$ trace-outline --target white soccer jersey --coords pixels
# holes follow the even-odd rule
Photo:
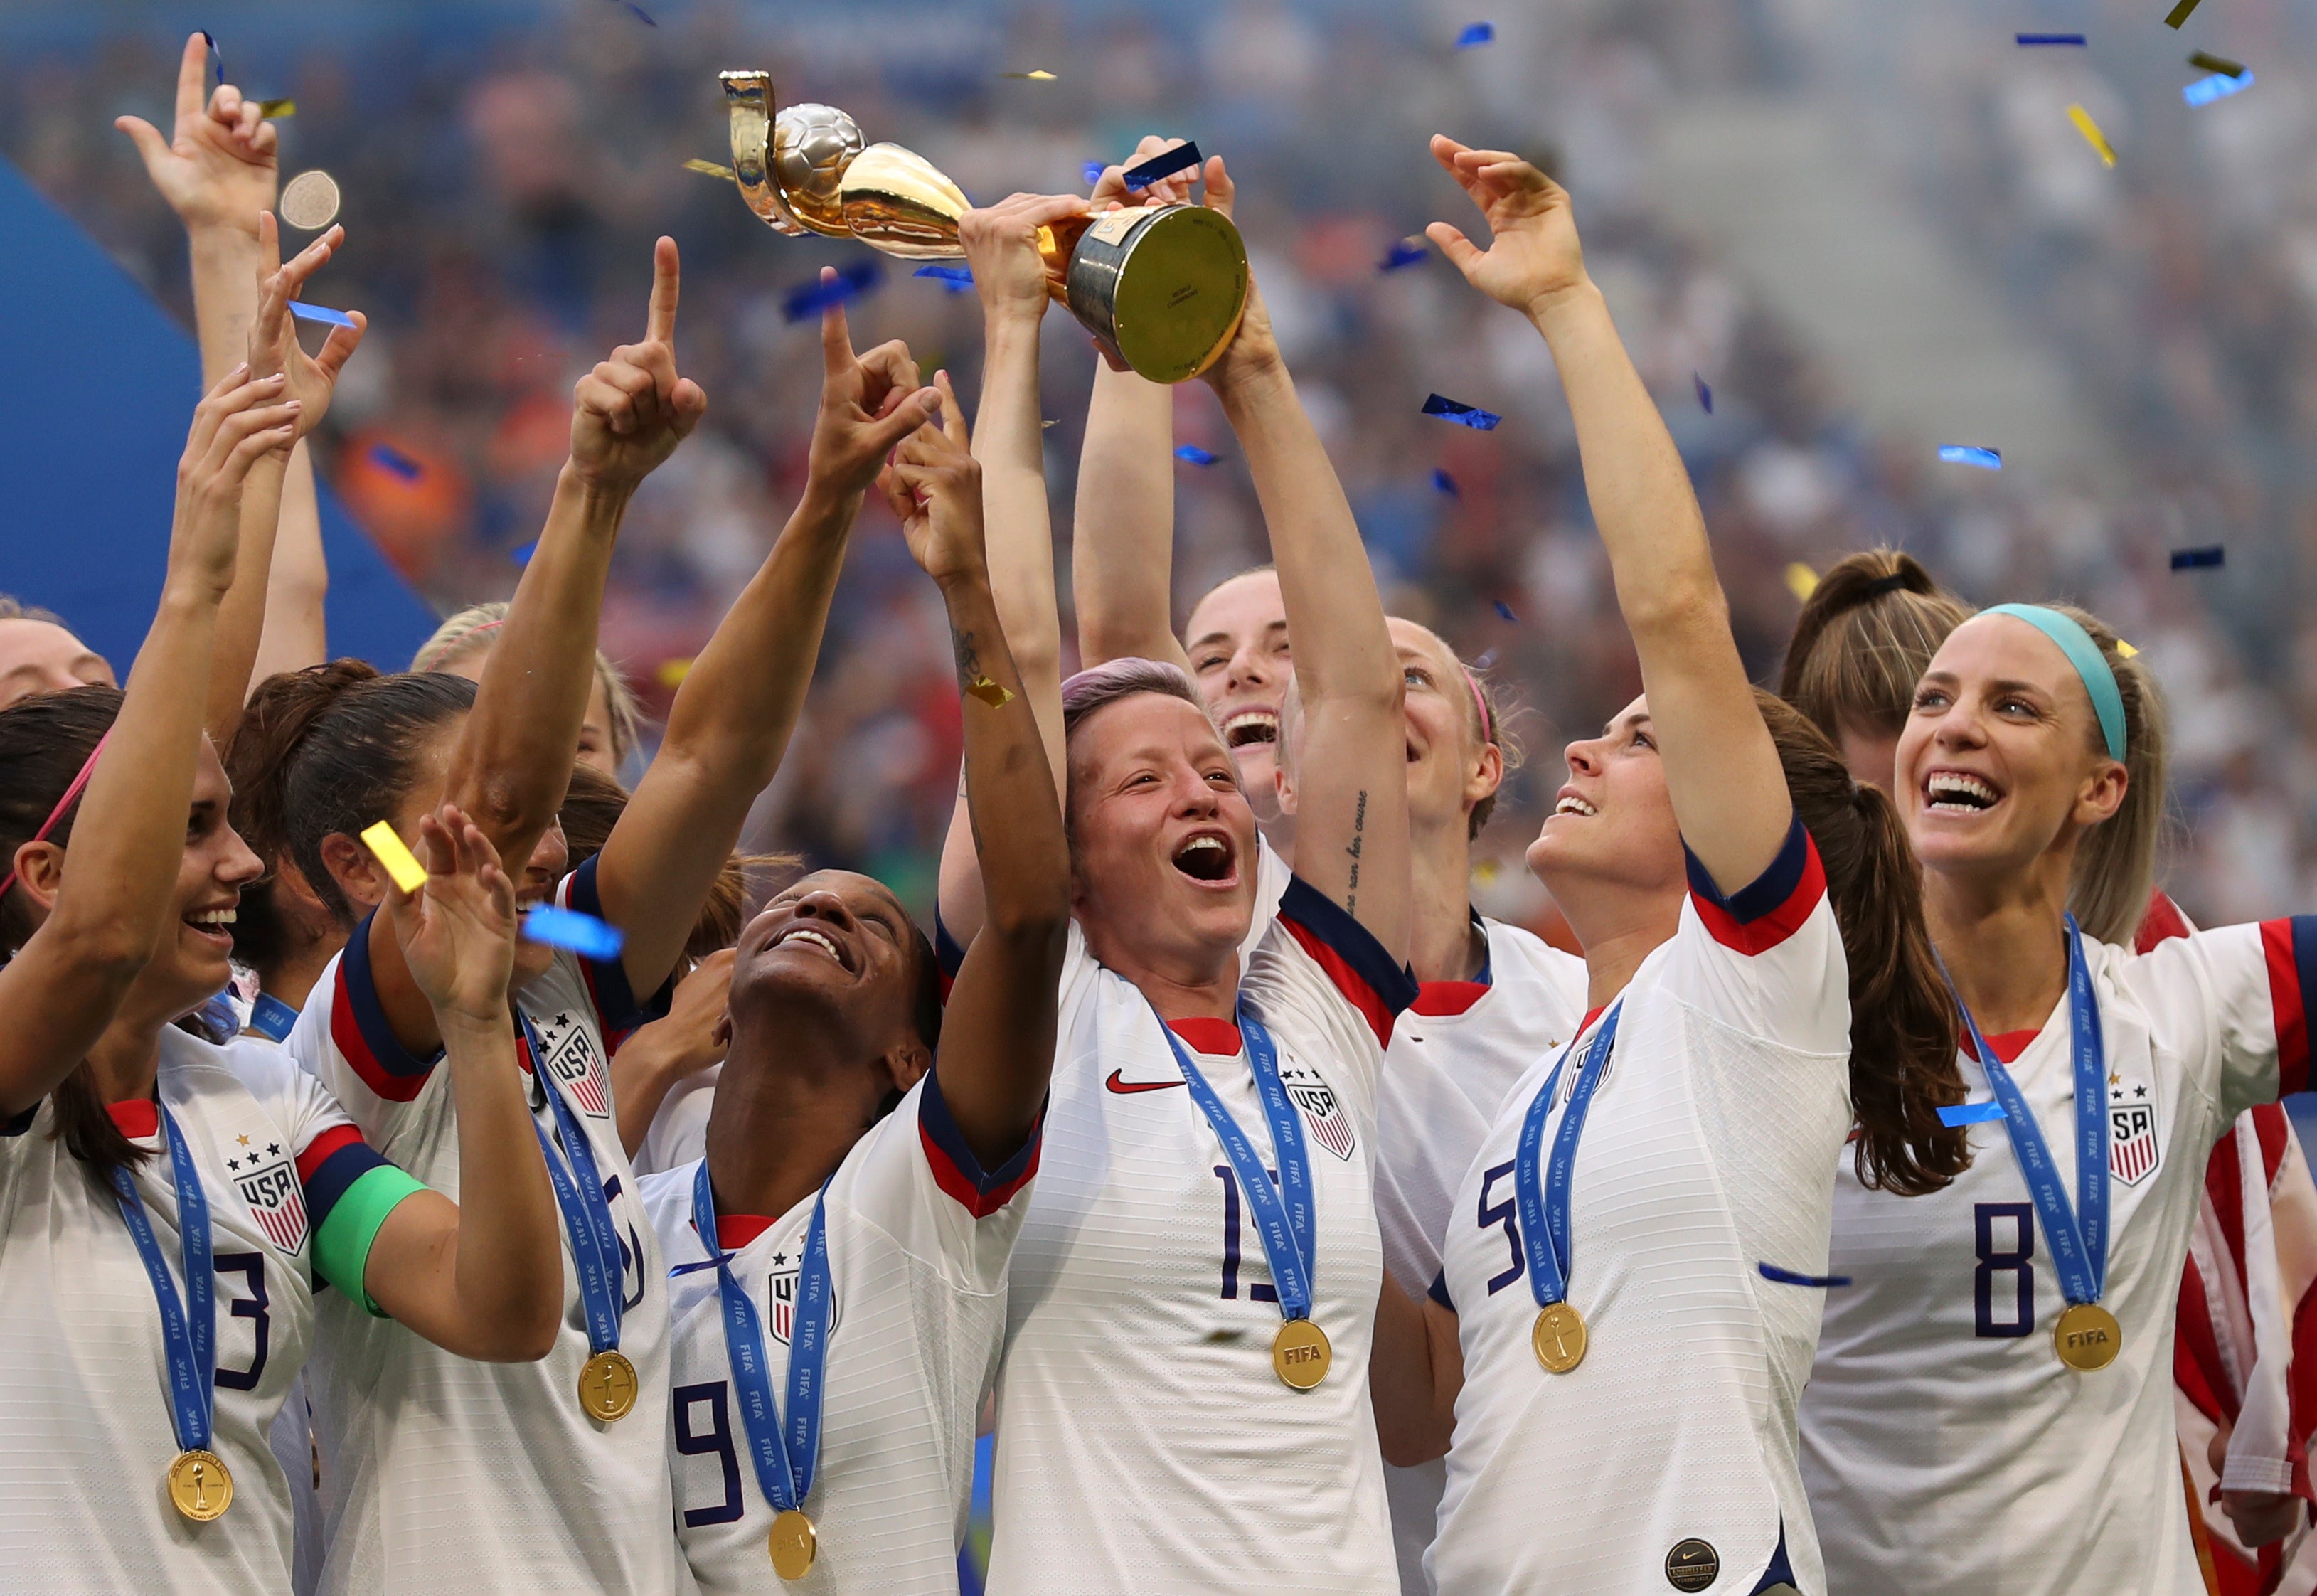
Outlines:
[[[296,1070],[273,1044],[246,1038],[219,1048],[171,1026],[161,1031],[157,1092],[189,1147],[210,1208],[214,1281],[215,1366],[212,1449],[235,1482],[231,1509],[207,1525],[181,1518],[162,1484],[177,1450],[164,1337],[157,1296],[113,1193],[66,1152],[49,1101],[0,1127],[0,1589],[26,1592],[210,1592],[229,1596],[290,1589],[293,1512],[289,1484],[268,1444],[268,1433],[306,1357],[315,1331],[314,1237],[356,1179],[381,1166],[321,1083]],[[138,1146],[161,1150],[135,1167],[135,1183],[182,1304],[186,1290],[172,1167],[151,1101],[116,1104],[113,1116]]]
[[[1904,1199],[1861,1188],[1846,1157],[1838,1175],[1831,1269],[1854,1283],[1828,1296],[1821,1349],[1802,1412],[1805,1470],[1835,1592],[1902,1590],[1925,1596],[2104,1596],[2121,1592],[2192,1593],[2203,1589],[2186,1516],[2174,1422],[2173,1341],[2177,1296],[2211,1146],[2245,1107],[2307,1087],[2308,1047],[2303,984],[2317,966],[2317,917],[2224,928],[2164,941],[2144,955],[2084,939],[2108,1067],[2110,1229],[2103,1302],[2122,1327],[2122,1352],[2106,1369],[2080,1373],[2059,1361],[2051,1327],[2066,1303],[2023,1175],[2000,1121],[1972,1126],[1973,1167],[1939,1193]],[[1990,1038],[2000,1056],[2025,1042],[2009,1069],[2037,1119],[2071,1204],[2076,1200],[2073,1064],[2066,998],[2034,1037]],[[1990,1096],[1980,1070],[1964,1059],[1974,1100]]]
[[[685,1077],[672,1086],[655,1115],[632,1163],[640,1178],[696,1161],[705,1155],[707,1125],[722,1066],[720,1062]]]
[[[1827,1172],[1851,1124],[1847,1074],[1849,1015],[1845,957],[1815,848],[1797,820],[1778,858],[1757,883],[1724,899],[1696,863],[1675,937],[1648,955],[1625,990],[1613,1056],[1591,1106],[1573,1167],[1570,1300],[1588,1326],[1588,1350],[1572,1372],[1548,1374],[1531,1347],[1536,1314],[1512,1178],[1523,1120],[1554,1063],[1549,1056],[1511,1093],[1460,1188],[1445,1247],[1444,1293],[1459,1314],[1464,1369],[1439,1526],[1427,1565],[1442,1596],[1525,1592],[1663,1596],[1675,1547],[1687,1565],[1718,1564],[1713,1590],[1745,1594],[1782,1577],[1813,1596],[1825,1590],[1797,1468],[1794,1413],[1816,1340],[1821,1292],[1766,1278],[1761,1266],[1815,1278],[1824,1274],[1832,1185]],[[1581,1042],[1561,1076],[1545,1141],[1548,1155],[1583,1053]]]
[[[1146,1596],[1235,1590],[1391,1593],[1396,1588],[1366,1374],[1382,1262],[1373,1206],[1374,1113],[1382,1043],[1415,983],[1340,907],[1297,880],[1242,978],[1242,998],[1276,1040],[1282,1080],[1302,1116],[1317,1211],[1314,1319],[1332,1342],[1333,1366],[1315,1390],[1292,1391],[1274,1375],[1270,1348],[1282,1322],[1266,1257],[1219,1139],[1186,1089],[1177,1061],[1144,996],[1093,959],[1074,926],[1062,982],[1057,1059],[1040,1172],[1013,1266],[1006,1347],[998,1376],[991,1591]],[[1200,1068],[1260,1153],[1270,1157],[1269,1128],[1235,1026],[1187,1019],[1175,1028],[1201,1056]]]
[[[1540,1058],[1552,1055],[1570,1038],[1586,1012],[1587,973],[1584,962],[1515,927],[1481,919],[1489,961],[1479,981],[1426,982],[1394,1029],[1382,1068],[1377,1128],[1376,1202],[1386,1270],[1409,1295],[1422,1296],[1437,1275],[1455,1193],[1507,1097]],[[1419,1596],[1427,1590],[1421,1556],[1433,1538],[1446,1472],[1444,1458],[1409,1468],[1384,1467],[1385,1484],[1403,1596]]]
[[[1035,1140],[997,1171],[981,1170],[931,1080],[918,1085],[848,1152],[827,1188],[824,1233],[833,1285],[819,1461],[805,1511],[817,1527],[818,1557],[805,1580],[783,1587],[774,1576],[766,1545],[774,1513],[755,1473],[726,1344],[717,1274],[693,1224],[695,1163],[644,1179],[645,1201],[669,1264],[674,1375],[669,1440],[678,1537],[703,1596],[791,1590],[807,1596],[954,1596],[972,1481],[976,1422],[1004,1331],[1006,1270],[1038,1157]],[[717,1224],[735,1275],[755,1300],[765,1337],[765,1367],[783,1421],[787,1419],[791,1314],[814,1200],[808,1197],[778,1219],[721,1215]]]
[[[672,1534],[664,1416],[669,1391],[666,1276],[616,1129],[604,1042],[640,1018],[621,967],[559,950],[553,965],[516,994],[547,1054],[546,1065],[588,1138],[621,1244],[622,1314],[619,1346],[640,1380],[635,1410],[620,1421],[599,1423],[580,1408],[577,1382],[591,1350],[568,1233],[562,1324],[553,1349],[539,1362],[488,1363],[461,1358],[399,1326],[327,1305],[310,1386],[333,1497],[324,1592],[454,1596],[479,1592],[613,1591],[637,1596],[691,1589]],[[335,1091],[357,1123],[389,1157],[455,1200],[461,1185],[452,1085],[439,1060],[413,1058],[393,1038],[371,983],[366,922],[318,982],[289,1044],[294,1057]],[[591,859],[559,885],[559,902],[600,916]],[[532,1116],[560,1152],[560,1134],[524,1045]]]

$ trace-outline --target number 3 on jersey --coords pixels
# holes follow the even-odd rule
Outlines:
[[[2031,1203],[1978,1203],[1974,1206],[1975,1269],[1973,1281],[1976,1336],[1985,1338],[2018,1338],[2029,1335],[2034,1328],[2035,1278],[2035,1220]]]

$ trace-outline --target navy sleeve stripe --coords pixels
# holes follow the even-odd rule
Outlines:
[[[1418,994],[1418,984],[1405,965],[1395,964],[1375,937],[1347,911],[1300,877],[1292,875],[1279,905],[1279,918],[1343,994],[1365,1017],[1382,1045],[1389,1042],[1394,1018],[1412,1005]]]
[[[1452,1313],[1457,1311],[1446,1286],[1445,1269],[1436,1274],[1427,1293],[1429,1298]]]
[[[664,1014],[664,1002],[672,991],[672,982],[647,1002],[640,1002],[631,991],[622,960],[598,961],[575,954],[579,970],[596,1013],[599,1029],[607,1036],[630,1031],[654,1017],[655,1006]],[[604,919],[595,873],[602,856],[600,853],[591,856],[566,878],[565,905],[598,919]]]
[[[1022,1148],[995,1171],[984,1171],[949,1109],[935,1073],[929,1073],[920,1097],[919,1123],[921,1141],[938,1185],[977,1218],[986,1217],[1004,1207],[1031,1179],[1037,1168],[1042,1139],[1043,1111]]]
[[[1688,888],[1701,920],[1717,942],[1746,955],[1758,955],[1778,946],[1804,923],[1825,894],[1824,870],[1813,840],[1797,815],[1790,820],[1789,830],[1777,856],[1756,880],[1736,892],[1724,896],[1704,865],[1684,844]]]
[[[331,1022],[332,1039],[369,1089],[386,1100],[406,1102],[415,1098],[443,1055],[440,1049],[424,1060],[410,1054],[397,1038],[380,1005],[369,961],[368,941],[375,908],[356,926],[341,955]]]
[[[31,1129],[40,1105],[37,1101],[17,1116],[0,1124],[0,1136],[12,1137],[21,1136]]]
[[[310,1224],[318,1233],[340,1198],[363,1175],[389,1162],[367,1144],[355,1140],[329,1153],[303,1183]]]

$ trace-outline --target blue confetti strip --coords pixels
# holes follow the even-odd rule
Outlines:
[[[2170,569],[2174,570],[2221,568],[2224,562],[2224,546],[2214,546],[2179,550],[2172,552],[2170,558]]]
[[[1964,464],[1992,471],[2000,471],[2002,463],[1999,452],[1983,447],[1966,445],[1946,444],[1938,446],[1937,458],[1945,463]]]
[[[1129,190],[1137,192],[1177,173],[1201,166],[1203,159],[1195,142],[1186,142],[1126,170],[1123,175],[1125,185]]]
[[[1785,1269],[1766,1262],[1758,1262],[1758,1269],[1762,1277],[1773,1282],[1823,1289],[1847,1287],[1853,1283],[1849,1276],[1835,1276],[1815,1277]]]
[[[1694,372],[1693,379],[1697,399],[1703,410],[1710,417],[1713,411],[1713,399],[1712,390],[1700,374]]]
[[[222,86],[225,81],[221,50],[212,34],[204,29],[201,35],[207,46],[215,72],[215,82],[218,86]]]
[[[1083,166],[1083,175],[1085,183],[1090,186],[1099,183],[1105,169],[1105,164],[1097,160],[1087,160]]]
[[[1473,663],[1475,668],[1481,670],[1491,669],[1497,662],[1499,651],[1492,648],[1481,654]]]
[[[930,265],[918,267],[912,274],[917,277],[938,280],[943,282],[947,291],[953,293],[962,293],[971,289],[975,282],[970,267],[956,265]]]
[[[1185,444],[1178,446],[1173,451],[1175,457],[1195,466],[1208,467],[1216,464],[1220,457],[1194,444]]]
[[[1997,1122],[2005,1118],[2005,1112],[1999,1101],[1990,1100],[1939,1107],[1937,1113],[1942,1124],[1952,1128],[1975,1124]]]
[[[533,539],[510,551],[509,556],[511,562],[520,567],[527,566],[536,551],[539,540]]]
[[[557,907],[542,905],[527,911],[522,921],[523,938],[572,951],[600,963],[618,957],[624,944],[623,934],[616,928],[591,915]]]
[[[2087,45],[2086,36],[2082,33],[2044,32],[2020,32],[2016,35],[2017,45],[2023,47],[2044,46],[2067,46],[2082,47]]]
[[[655,19],[631,0],[618,0],[624,9],[647,25],[656,28],[659,25]]]
[[[1461,31],[1455,41],[1455,49],[1465,49],[1492,42],[1496,36],[1494,25],[1487,21],[1469,24]]]
[[[1404,238],[1395,241],[1376,269],[1381,273],[1388,273],[1422,263],[1428,257],[1429,252],[1422,243],[1413,238]]]
[[[1431,483],[1436,491],[1453,498],[1461,498],[1461,490],[1455,480],[1443,469],[1435,468],[1431,474]]]
[[[1433,416],[1481,431],[1494,430],[1500,423],[1503,417],[1498,414],[1447,399],[1436,393],[1428,396],[1422,408],[1422,414]]]
[[[377,465],[405,480],[416,480],[423,473],[424,468],[420,462],[387,444],[380,443],[371,445],[368,452],[369,457]]]
[[[351,317],[344,312],[326,307],[312,305],[300,301],[292,301],[289,307],[295,319],[329,325],[335,327],[353,327],[355,324]]]
[[[2253,85],[2256,77],[2248,70],[2239,76],[2215,74],[2184,86],[2182,93],[2184,100],[2190,107],[2199,107],[2235,94]]]
[[[1494,611],[1500,619],[1512,623],[1518,623],[1518,618],[1507,603],[1498,599],[1493,603]]]
[[[854,262],[840,269],[835,280],[828,282],[813,282],[791,291],[783,301],[784,319],[792,324],[821,313],[824,309],[872,291],[882,280],[882,270],[874,260]]]

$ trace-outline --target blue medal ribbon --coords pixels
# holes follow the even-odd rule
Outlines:
[[[549,1103],[569,1160],[568,1169],[546,1132],[532,1120],[574,1257],[592,1354],[618,1348],[622,1314],[622,1268],[617,1233],[590,1143],[584,1129],[553,1079],[544,1050],[528,1016],[516,1011],[536,1079]]]
[[[157,1104],[162,1133],[169,1155],[177,1205],[185,1290],[182,1301],[129,1170],[115,1166],[110,1172],[121,1212],[152,1284],[160,1311],[176,1441],[181,1451],[210,1450],[212,1433],[214,1365],[214,1287],[210,1224],[205,1195],[189,1148],[165,1104]]]
[[[1532,1294],[1540,1309],[1566,1300],[1571,1268],[1570,1200],[1575,1155],[1591,1102],[1610,1057],[1622,1009],[1622,1000],[1603,1019],[1579,1068],[1542,1179],[1539,1168],[1544,1129],[1562,1072],[1578,1042],[1572,1040],[1527,1109],[1516,1151],[1515,1192]]]
[[[763,1493],[776,1513],[800,1510],[811,1490],[818,1462],[828,1325],[832,1309],[831,1281],[825,1228],[825,1183],[816,1201],[801,1260],[792,1332],[785,1421],[772,1392],[761,1321],[756,1307],[730,1269],[718,1234],[711,1178],[704,1157],[696,1168],[693,1199],[695,1228],[716,1265],[726,1346],[747,1446]]]
[[[2034,1115],[2007,1066],[1994,1054],[1958,993],[1955,1004],[1993,1092],[2003,1107],[2006,1130],[2026,1178],[2039,1221],[2050,1240],[2066,1301],[2071,1305],[2097,1303],[2104,1293],[2109,1201],[2106,1066],[2102,1029],[2077,921],[2071,914],[2065,920],[2069,952],[2069,1000],[2074,1074],[2078,1206],[2072,1208],[2054,1161]]]
[[[1276,1047],[1268,1031],[1240,1006],[1237,1020],[1270,1127],[1280,1175],[1276,1188],[1252,1143],[1170,1027],[1159,1021],[1191,1095],[1211,1124],[1231,1164],[1270,1264],[1283,1319],[1292,1321],[1310,1318],[1316,1254],[1314,1196],[1302,1123],[1279,1078]]]
[[[255,998],[248,1024],[249,1027],[278,1044],[286,1040],[299,1018],[300,1011],[270,994],[262,992]]]

